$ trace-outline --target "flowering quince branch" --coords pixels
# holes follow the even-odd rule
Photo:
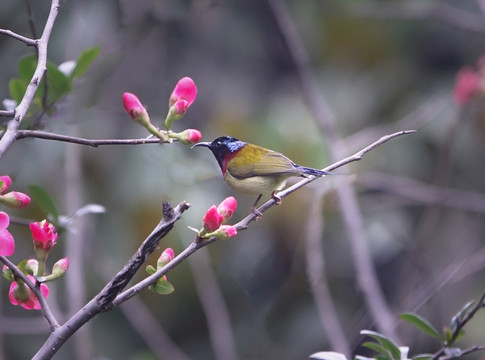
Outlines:
[[[26,38],[7,30],[2,30],[1,32],[22,41],[28,45],[37,46],[38,59],[36,68],[28,85],[22,101],[18,105],[15,110],[15,117],[11,120],[8,123],[7,129],[0,140],[0,158],[10,146],[14,143],[17,138],[17,134],[21,121],[27,114],[31,103],[34,97],[38,87],[46,71],[47,57],[47,47],[53,26],[55,22],[60,4],[60,0],[52,0],[49,15],[43,32],[40,38],[36,40]]]
[[[50,330],[53,331],[60,326],[49,306],[39,287],[40,283],[35,284],[13,263],[4,256],[0,256],[0,261],[3,263],[12,271],[16,278],[20,279],[30,288],[37,298],[41,306],[41,310],[44,316],[48,322],[50,327]]]

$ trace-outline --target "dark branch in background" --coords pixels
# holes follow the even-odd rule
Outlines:
[[[353,4],[350,8],[356,16],[363,16],[375,19],[388,20],[433,20],[448,24],[464,30],[485,34],[485,17],[482,15],[463,10],[455,6],[450,5],[444,2],[433,1],[435,2],[410,1],[395,3],[385,3],[372,1]]]
[[[28,287],[32,290],[39,301],[43,314],[48,322],[50,327],[50,330],[53,331],[60,326],[47,303],[39,287],[35,286],[41,284],[34,284],[29,280],[25,274],[16,267],[17,266],[5,257],[0,256],[0,261],[10,268],[14,274],[15,278],[21,279]]]
[[[367,245],[363,220],[355,191],[349,183],[341,182],[336,188],[342,215],[348,235],[357,281],[362,292],[367,305],[380,332],[397,342],[400,342],[396,333],[394,317],[387,303],[377,277],[372,258]],[[270,6],[295,66],[295,71],[301,86],[303,99],[307,104],[315,119],[317,124],[321,129],[327,140],[331,157],[334,162],[341,157],[343,141],[339,137],[336,124],[336,119],[320,89],[317,78],[309,65],[309,57],[297,30],[288,8],[283,0],[269,0]]]
[[[14,143],[17,138],[17,132],[22,121],[26,115],[40,83],[46,71],[47,57],[47,48],[52,29],[55,22],[60,4],[60,0],[52,0],[51,6],[48,18],[41,37],[37,40],[29,39],[9,31],[10,30],[2,30],[0,33],[4,33],[13,37],[29,45],[36,45],[38,52],[38,59],[36,68],[22,100],[15,110],[15,116],[8,124],[7,129],[0,140],[0,159],[7,149]]]

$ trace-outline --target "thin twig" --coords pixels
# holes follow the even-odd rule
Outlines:
[[[485,33],[485,25],[484,18],[481,14],[463,10],[457,7],[444,2],[425,2],[416,1],[412,2],[389,3],[373,2],[367,2],[356,4],[351,7],[355,15],[370,17],[374,19],[391,20],[395,19],[410,20],[434,20],[466,30],[476,32],[481,34]]]
[[[0,116],[3,117],[13,117],[15,115],[15,111],[13,110],[0,110]]]
[[[323,192],[317,188],[307,215],[306,231],[305,236],[305,247],[306,269],[316,306],[317,312],[319,316],[321,324],[334,350],[343,353],[349,359],[351,355],[351,348],[338,317],[338,313],[331,296],[330,289],[327,280],[322,242],[323,234],[323,222],[322,218],[323,202]]]
[[[38,44],[38,40],[33,39],[23,36],[12,31],[7,29],[0,29],[0,34],[3,34],[11,37],[24,43],[28,46],[37,46]]]
[[[40,303],[42,312],[49,324],[51,331],[53,331],[60,326],[58,322],[52,312],[39,287],[36,286],[36,284],[32,283],[27,277],[17,266],[4,256],[0,256],[0,261],[4,263],[8,267],[11,269],[15,277],[21,279],[29,288],[35,295]]]
[[[90,139],[58,134],[51,133],[42,131],[32,130],[17,130],[17,139],[30,138],[38,138],[48,140],[58,141],[71,143],[96,147],[104,145],[131,145],[154,144],[160,144],[160,139],[153,137],[149,138],[133,139]],[[176,139],[172,139],[170,140],[176,141]]]

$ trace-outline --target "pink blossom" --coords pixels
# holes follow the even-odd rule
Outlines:
[[[56,243],[58,235],[55,231],[55,227],[51,224],[45,220],[41,222],[35,222],[30,224],[30,228],[32,233],[35,251],[40,250],[45,252],[49,252]]]
[[[14,305],[19,305],[26,309],[30,310],[33,309],[38,310],[42,308],[39,302],[33,291],[29,288],[23,282],[19,281],[13,281],[10,287],[9,294],[9,298],[10,302]],[[45,299],[48,297],[49,291],[47,285],[41,283],[40,288],[41,292]],[[27,277],[33,284],[36,281],[34,277],[28,274]]]
[[[237,201],[234,197],[230,196],[232,197],[228,197],[225,199],[218,205],[217,209],[219,213],[223,216],[224,221],[226,221],[230,219],[236,210],[237,208]]]
[[[197,89],[193,80],[189,77],[184,77],[178,81],[173,92],[172,93],[169,102],[169,107],[176,106],[176,111],[183,111],[182,115],[191,105],[195,101],[197,94]]]
[[[202,135],[200,131],[195,129],[187,129],[182,132],[178,134],[177,138],[183,143],[187,145],[191,145],[196,143],[199,142],[202,137]]]
[[[15,242],[13,237],[6,228],[9,226],[9,217],[7,213],[0,211],[0,256],[8,256],[12,255],[15,249]]]
[[[174,252],[172,248],[168,248],[164,250],[160,256],[157,262],[157,268],[160,269],[174,259]]]
[[[29,205],[30,201],[31,201],[30,197],[25,194],[21,192],[12,191],[0,196],[0,202],[7,206],[11,208],[23,208]]]
[[[222,225],[218,230],[215,236],[221,239],[229,238],[233,237],[237,235],[237,229],[235,226],[229,225]]]
[[[0,195],[4,195],[8,190],[10,186],[11,182],[11,178],[8,176],[0,176],[1,185],[0,188]]]
[[[222,215],[218,212],[217,207],[214,205],[209,208],[204,216],[202,221],[204,229],[209,232],[212,232],[218,229],[221,225],[224,219]]]
[[[122,96],[123,103],[125,110],[131,118],[135,118],[141,114],[146,112],[146,110],[136,95],[128,92],[124,92]]]
[[[466,105],[470,99],[480,91],[480,79],[479,74],[470,67],[466,66],[468,67],[464,67],[457,73],[455,85],[453,91],[453,99],[457,105],[462,106]]]

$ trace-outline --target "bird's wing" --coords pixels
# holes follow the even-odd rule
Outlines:
[[[301,172],[290,159],[280,153],[257,146],[254,145],[249,148],[245,147],[232,159],[228,162],[226,170],[230,172],[233,177],[240,178],[245,178],[255,176],[266,176],[288,174],[288,175],[292,174],[299,175]]]

